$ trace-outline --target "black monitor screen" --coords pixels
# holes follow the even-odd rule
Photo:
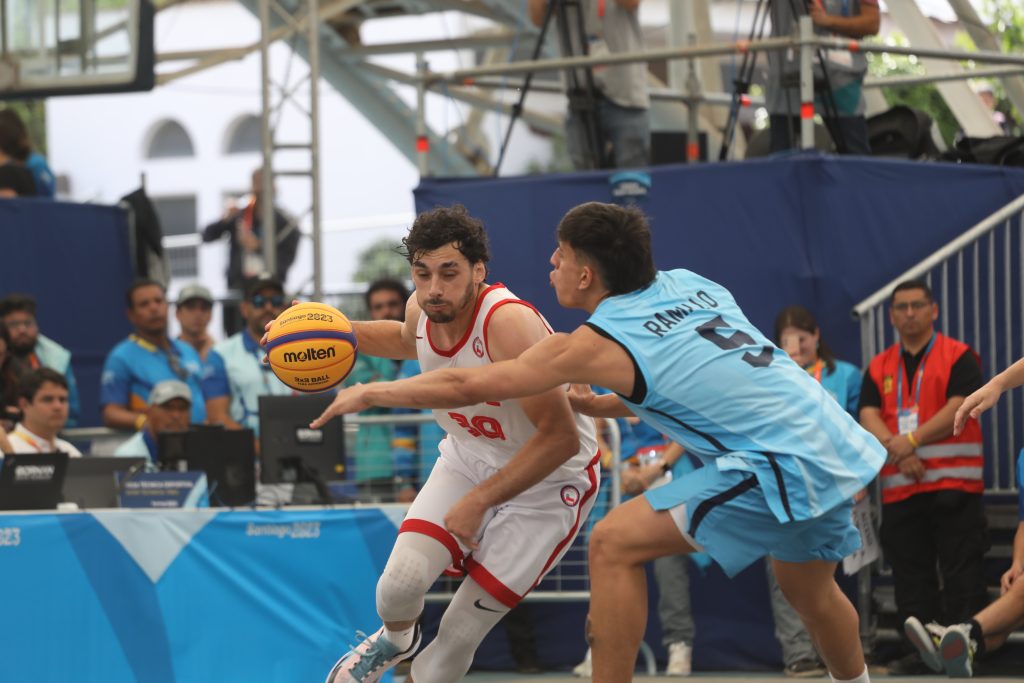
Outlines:
[[[0,474],[0,509],[8,510],[55,509],[61,500],[61,490],[65,476],[69,456],[65,453],[41,453],[37,454],[9,454],[5,456]]]
[[[261,456],[261,471],[260,480],[264,483],[314,483],[345,478],[345,453],[343,421],[339,416],[319,429],[309,429],[309,423],[326,409],[334,398],[329,394],[294,396],[260,396],[259,401]]]
[[[204,471],[207,476],[207,487],[211,507],[251,505],[255,503],[255,444],[252,429],[230,430],[218,428],[199,428],[184,432],[166,432],[158,435],[159,461],[162,469],[174,471]]]
[[[67,471],[63,487],[63,501],[72,502],[82,509],[113,508],[118,506],[118,496],[120,489],[117,479],[117,473],[122,472],[127,478],[143,470],[150,459],[146,457],[89,456],[69,459]]]

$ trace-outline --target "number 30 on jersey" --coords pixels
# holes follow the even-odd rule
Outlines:
[[[460,426],[466,430],[471,436],[502,440],[506,439],[500,423],[495,419],[489,416],[479,415],[469,418],[463,414],[449,411],[448,416]]]

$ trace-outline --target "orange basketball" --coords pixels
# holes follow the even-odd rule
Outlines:
[[[329,305],[313,302],[303,302],[288,308],[272,324],[267,335],[266,349],[271,369],[280,380],[293,389],[304,392],[319,392],[335,387],[349,375],[357,358],[357,341],[351,323],[344,314]]]

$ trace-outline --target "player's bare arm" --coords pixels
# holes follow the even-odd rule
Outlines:
[[[480,483],[453,506],[445,518],[446,529],[469,547],[475,547],[476,537],[486,510],[509,500],[541,481],[576,454],[579,449],[579,436],[564,386],[558,386],[540,394],[519,399],[520,405],[536,429],[534,434],[500,471]],[[517,305],[507,305],[497,309],[489,324],[489,352],[493,360],[513,359],[549,335],[539,317],[528,307]]]
[[[954,434],[959,436],[968,418],[978,419],[982,413],[995,405],[1003,392],[1024,384],[1024,357],[994,377],[982,387],[968,396],[958,408],[954,421]]]
[[[353,329],[357,337],[359,353],[391,359],[416,359],[415,332],[421,310],[415,300],[415,296],[411,296],[406,305],[406,317],[404,322],[386,320],[374,321],[352,321]]]
[[[585,327],[581,327],[571,334],[554,334],[531,347],[516,359],[498,362],[480,368],[436,370],[394,382],[380,382],[347,388],[339,392],[331,406],[311,424],[316,429],[334,416],[362,411],[372,406],[422,408],[453,408],[489,401],[497,401],[539,394],[558,386],[571,383],[594,384],[628,395],[633,389],[633,365],[622,347]]]

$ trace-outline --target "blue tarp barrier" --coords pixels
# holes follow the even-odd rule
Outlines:
[[[98,404],[100,376],[106,353],[131,330],[125,315],[124,294],[134,277],[129,252],[129,236],[126,214],[116,207],[74,204],[33,199],[0,199],[0,242],[4,256],[0,272],[0,297],[15,292],[31,294],[37,300],[40,332],[70,348],[82,405],[81,426],[100,425]]]
[[[554,230],[564,212],[583,201],[617,201],[616,194],[634,197],[651,218],[657,267],[662,269],[689,268],[728,287],[755,326],[772,337],[775,316],[785,305],[804,304],[817,315],[824,336],[839,357],[860,364],[860,332],[850,316],[852,306],[1023,192],[1024,171],[1010,168],[831,157],[814,154],[736,163],[656,167],[647,174],[598,172],[494,179],[425,179],[415,192],[417,211],[459,202],[485,222],[492,246],[489,282],[503,281],[513,292],[535,304],[557,330],[570,331],[584,319],[583,313],[559,308],[548,284],[548,258],[555,247]]]

